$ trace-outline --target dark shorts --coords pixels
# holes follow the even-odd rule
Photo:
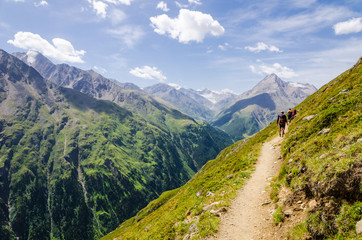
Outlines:
[[[285,123],[283,124],[279,124],[279,128],[285,128]]]

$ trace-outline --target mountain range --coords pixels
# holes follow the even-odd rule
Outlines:
[[[231,139],[224,133],[203,122],[197,121],[141,92],[132,84],[122,85],[106,79],[92,71],[85,71],[66,65],[55,65],[45,60],[39,66],[50,75],[47,80],[32,67],[0,49],[0,239],[97,239],[113,229],[163,192],[180,186],[188,181],[208,160],[212,159],[224,148],[232,143]]]
[[[293,108],[307,97],[317,90],[313,85],[289,82],[282,81],[275,73],[267,76],[253,88],[237,97],[230,106],[219,113],[211,123],[212,125],[224,130],[227,133],[235,139],[241,139],[251,135],[259,131],[270,124],[269,123],[275,120],[279,112],[283,111],[287,112],[289,108]]]
[[[206,89],[202,90],[187,89],[177,86],[173,86],[161,83],[142,89],[131,83],[122,83],[105,78],[92,70],[86,71],[64,64],[55,65],[40,53],[32,51],[25,53],[15,53],[14,55],[36,69],[43,77],[61,86],[75,89],[96,98],[112,101],[132,111],[136,111],[147,117],[154,115],[154,110],[158,111],[157,102],[162,102],[162,103],[178,110],[193,118],[205,121],[218,128],[223,130],[235,140],[238,140],[249,136],[257,132],[266,126],[275,119],[280,110],[287,111],[288,108],[292,108],[298,104],[308,96],[317,90],[313,85],[307,84],[288,82],[281,80],[277,75],[273,74],[267,76],[252,89],[240,95],[235,94],[230,91],[223,91],[219,92]],[[151,99],[154,104],[144,106]],[[158,122],[151,118],[147,119],[155,124]]]

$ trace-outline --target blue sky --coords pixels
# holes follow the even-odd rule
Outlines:
[[[65,63],[87,70],[92,69],[107,77],[123,82],[132,82],[141,87],[149,86],[160,82],[179,85],[186,88],[219,90],[228,89],[240,93],[250,89],[268,74],[275,73],[284,80],[305,83],[311,83],[319,87],[331,80],[352,66],[362,55],[362,0],[333,1],[299,0],[162,0],[0,0],[0,48],[10,53],[37,50],[46,56],[55,63]]]

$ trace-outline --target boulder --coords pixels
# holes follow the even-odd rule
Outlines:
[[[362,236],[362,221],[361,219],[358,223],[357,221],[356,227],[356,231],[358,235]]]
[[[308,121],[314,118],[316,115],[311,115],[303,118],[304,121]]]

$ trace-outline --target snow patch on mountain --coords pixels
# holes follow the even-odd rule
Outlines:
[[[228,89],[224,89],[220,91],[217,91],[205,89],[203,90],[197,90],[198,94],[205,98],[214,104],[215,104],[234,95],[236,95],[232,90]]]

